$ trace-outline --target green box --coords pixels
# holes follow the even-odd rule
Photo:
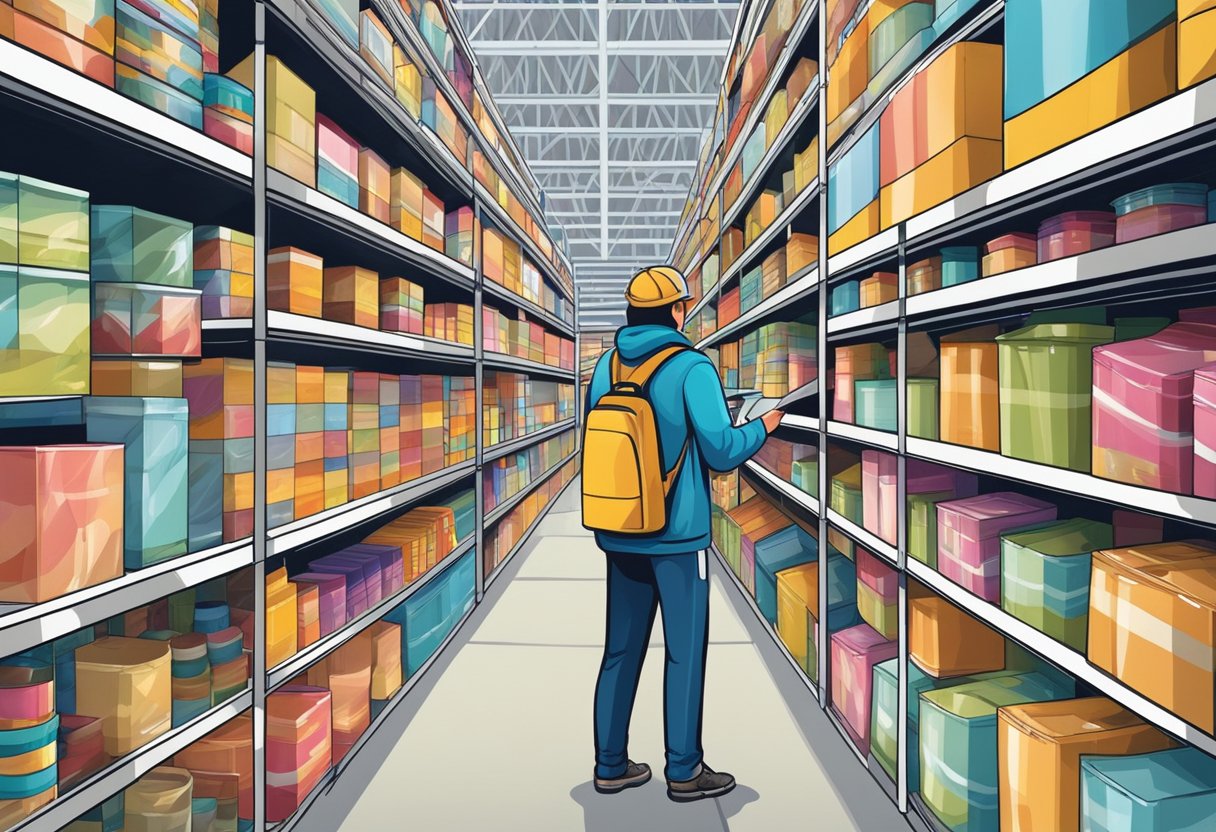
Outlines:
[[[89,271],[90,233],[89,197],[87,192],[21,175],[18,179],[18,261],[20,265],[77,272]]]
[[[797,488],[814,497],[818,497],[818,459],[816,455],[808,458],[793,461],[791,467],[791,480]]]
[[[860,526],[863,522],[862,493],[861,480],[861,465],[857,464],[836,475],[831,481],[830,507],[834,510]]]
[[[137,282],[184,288],[193,288],[193,227],[191,223],[129,206],[95,205],[92,209],[91,247],[91,266],[94,280],[101,282]]]
[[[1005,456],[1086,472],[1090,471],[1091,464],[1093,348],[1113,341],[1114,329],[1109,326],[1057,323],[1031,326],[998,337],[1001,452]]]
[[[83,395],[89,393],[90,359],[90,286],[88,273],[23,266],[0,265],[0,396],[34,396]]]
[[[1092,551],[1113,547],[1113,530],[1110,524],[1079,518],[1055,522],[1005,535],[1001,540],[1002,608],[1033,627],[1081,652],[1086,648]]]
[[[858,380],[854,382],[854,420],[857,425],[874,429],[892,432],[897,431],[897,379],[874,379],[872,380]]]
[[[907,402],[908,435],[934,441],[940,440],[939,425],[940,381],[935,378],[908,378],[907,383],[908,404]]]
[[[907,494],[908,514],[907,555],[935,569],[937,568],[937,524],[936,507],[938,503],[955,499],[956,495],[950,491]]]

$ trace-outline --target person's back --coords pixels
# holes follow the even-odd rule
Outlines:
[[[661,604],[667,652],[665,707],[668,794],[678,802],[721,795],[734,786],[732,776],[714,773],[703,765],[700,734],[708,621],[707,549],[710,544],[709,472],[733,470],[757,452],[782,415],[778,412],[736,428],[730,421],[722,386],[713,363],[681,334],[688,292],[683,276],[669,267],[655,267],[635,274],[626,295],[629,302],[628,325],[617,332],[615,347],[600,358],[589,384],[585,411],[589,413],[622,379],[665,350],[671,352],[643,383],[644,395],[652,407],[666,492],[666,523],[661,530],[642,534],[596,528],[596,540],[608,559],[608,614],[605,652],[596,693],[595,724],[597,758],[595,786],[610,794],[649,781],[650,768],[629,761],[626,752],[629,718],[655,613]],[[614,465],[614,460],[584,459],[584,478],[589,465]],[[624,460],[627,469],[638,460]]]

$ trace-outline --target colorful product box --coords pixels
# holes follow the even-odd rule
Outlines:
[[[1009,492],[1001,492],[939,503],[937,507],[938,521],[938,569],[944,576],[991,603],[1000,603],[1000,575],[1001,535],[1007,531],[1055,520],[1057,511],[1055,506],[1036,499]]]
[[[90,270],[90,226],[88,193],[31,177],[2,174],[0,178],[0,203],[7,218],[4,224],[12,231],[14,206],[16,223],[16,257],[9,246],[0,245],[1,262],[47,269],[85,272]],[[15,180],[15,205],[13,205]]]
[[[181,288],[193,288],[193,227],[190,223],[129,206],[109,205],[93,205],[90,214],[90,269],[95,282],[139,283]]]
[[[11,519],[0,553],[0,601],[36,604],[122,575],[123,517],[123,447],[117,444],[14,447],[0,448],[0,459],[6,472],[0,491],[0,505]]]
[[[898,643],[886,639],[867,624],[860,624],[831,634],[832,707],[842,718],[844,727],[862,754],[868,754],[870,745],[873,669],[876,664],[894,658],[898,652]]]
[[[169,643],[155,640],[109,636],[78,648],[76,652],[77,692],[77,709],[79,714],[101,719],[107,754],[115,758],[128,754],[169,730],[171,722],[171,666]]]
[[[942,597],[925,590],[912,590],[908,603],[909,655],[917,667],[924,673],[935,679],[953,678],[1004,669],[1006,659],[1004,638],[981,621],[958,608]]]
[[[267,791],[267,821],[282,822],[295,813],[332,765],[332,695],[326,688],[300,685],[287,685],[267,698],[267,726],[266,759],[268,777],[271,781]]]
[[[994,339],[998,333],[996,326],[984,326],[945,336],[941,340],[941,380],[940,431],[942,441],[999,452],[1000,444],[999,418],[998,349]]]
[[[360,148],[358,156],[359,188],[359,210],[387,224],[391,217],[390,205],[391,195],[391,170],[388,164],[377,154],[369,148]]]
[[[148,284],[96,283],[93,292],[94,305],[91,332],[92,354],[107,356],[160,356],[188,358],[201,356],[202,292],[192,289],[180,289]]]
[[[269,251],[267,255],[267,305],[269,309],[320,318],[323,311],[323,261],[321,257],[294,247],[280,247]]]
[[[1194,413],[1194,491],[1196,496],[1216,500],[1216,364],[1205,367],[1195,372],[1193,391]]]
[[[317,120],[315,91],[289,70],[280,58],[267,54],[265,66],[267,99],[266,105],[267,127],[267,164],[312,188],[317,183]],[[227,74],[248,89],[254,89],[254,56],[252,54]]]
[[[322,298],[323,314],[327,319],[375,329],[379,327],[379,279],[377,273],[371,270],[355,266],[325,268]]]
[[[129,569],[139,569],[186,553],[188,532],[188,465],[187,461],[189,409],[186,398],[90,397],[83,400],[87,437],[90,442],[122,443],[125,447],[124,460],[124,566]]]
[[[1216,759],[1195,748],[1184,747],[1147,754],[1128,756],[1088,756],[1081,759],[1081,806],[1087,825],[1086,832],[1167,832],[1171,830],[1202,829],[1216,811]]]
[[[1116,238],[1115,213],[1098,211],[1070,211],[1045,220],[1039,225],[1037,258],[1040,263],[1078,255],[1115,244]]]
[[[89,279],[86,273],[22,266],[0,265],[0,394],[11,396],[77,395],[89,392]]]

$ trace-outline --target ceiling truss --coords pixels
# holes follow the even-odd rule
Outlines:
[[[566,240],[579,285],[581,325],[618,325],[623,319],[623,285],[635,268],[666,260],[689,189],[698,155],[714,115],[723,62],[734,25],[738,3],[701,0],[455,0],[484,77],[545,195],[546,210],[555,234]]]

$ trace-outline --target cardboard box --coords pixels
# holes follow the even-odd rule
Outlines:
[[[326,267],[323,273],[323,312],[326,319],[377,329],[379,325],[379,278],[376,272],[358,266]]]
[[[171,661],[169,643],[155,640],[109,636],[79,647],[76,652],[77,694],[77,711],[82,715],[99,718],[102,722],[106,753],[113,757],[119,757],[130,753],[169,730],[171,723]]]

